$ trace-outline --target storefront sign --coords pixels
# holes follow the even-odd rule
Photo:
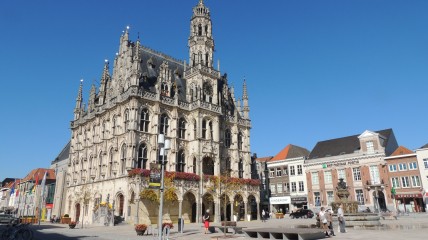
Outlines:
[[[359,160],[350,160],[346,161],[343,161],[331,163],[323,163],[322,166],[323,168],[336,167],[350,165],[359,164]]]
[[[307,197],[291,197],[291,202],[307,202]]]
[[[291,199],[290,196],[284,196],[282,197],[272,197],[268,198],[270,199],[270,204],[289,204],[291,203]]]
[[[420,194],[397,194],[396,193],[395,198],[422,198],[422,194],[418,193]]]

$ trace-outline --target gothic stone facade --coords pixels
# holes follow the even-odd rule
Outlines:
[[[88,223],[92,222],[92,210],[97,204],[108,201],[114,207],[114,214],[122,216],[129,222],[156,222],[158,205],[146,201],[133,199],[147,186],[146,179],[138,177],[132,178],[128,176],[128,171],[138,168],[150,169],[150,164],[158,161],[159,151],[157,140],[161,133],[171,140],[171,149],[166,156],[167,162],[166,171],[186,172],[201,175],[221,175],[227,169],[236,169],[230,173],[235,177],[246,178],[251,177],[250,134],[251,126],[247,90],[244,80],[242,101],[234,97],[234,89],[228,85],[227,76],[213,67],[214,42],[210,12],[201,0],[193,9],[188,43],[189,51],[189,62],[177,60],[164,54],[142,46],[138,38],[134,43],[129,38],[128,28],[121,36],[119,50],[114,61],[112,75],[106,60],[98,89],[93,85],[90,91],[87,107],[83,104],[81,82],[74,112],[74,119],[71,123],[72,133],[67,178],[67,188],[65,212],[74,220],[79,220]],[[169,204],[164,208],[173,221],[181,215],[188,221],[200,221],[202,211],[209,207],[213,213],[215,222],[220,220],[220,196],[212,191],[207,182],[202,180],[198,182],[175,181],[178,204]],[[244,184],[238,191],[228,193],[228,214],[237,212],[236,206],[241,207],[245,217],[252,212],[259,202],[258,187]],[[206,198],[207,194],[211,196],[212,202],[204,202]]]

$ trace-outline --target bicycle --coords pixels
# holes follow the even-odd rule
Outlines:
[[[24,223],[26,224],[8,224],[6,230],[4,231],[3,232],[1,236],[1,240],[31,240],[33,237],[33,232],[29,227],[29,223]]]

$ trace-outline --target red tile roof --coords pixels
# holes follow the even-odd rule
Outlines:
[[[256,158],[256,161],[259,162],[265,162],[271,160],[273,156],[270,156],[266,157]]]
[[[285,148],[280,151],[277,155],[273,157],[270,161],[275,161],[293,158],[301,157],[305,157],[309,156],[309,152],[307,149],[297,146],[290,144],[288,144]]]
[[[40,185],[43,178],[46,171],[47,171],[47,175],[46,179],[49,180],[55,180],[56,178],[54,169],[36,168],[38,169],[33,169],[23,180],[22,178],[22,182],[31,181],[36,181],[36,180],[38,176],[39,183]]]
[[[390,156],[396,156],[409,154],[413,154],[414,152],[403,146],[399,146]]]

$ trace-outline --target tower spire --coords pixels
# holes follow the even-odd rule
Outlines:
[[[203,66],[211,68],[213,67],[213,63],[214,41],[212,35],[212,26],[209,9],[204,5],[203,0],[200,0],[198,4],[193,9],[193,14],[191,19],[190,28],[190,34],[188,42],[189,52],[189,65],[192,67],[199,66]]]
[[[101,105],[105,103],[106,96],[107,92],[107,86],[111,78],[110,79],[109,66],[109,62],[106,58],[105,61],[105,62],[100,84],[99,91],[99,104]]]
[[[80,116],[82,103],[83,99],[82,95],[83,89],[83,79],[81,79],[77,97],[76,100],[76,105],[74,111],[74,118],[75,120],[79,118]]]
[[[243,95],[242,99],[243,103],[243,116],[245,119],[249,119],[249,113],[250,109],[248,101],[247,87],[246,80],[244,77],[243,88]]]

